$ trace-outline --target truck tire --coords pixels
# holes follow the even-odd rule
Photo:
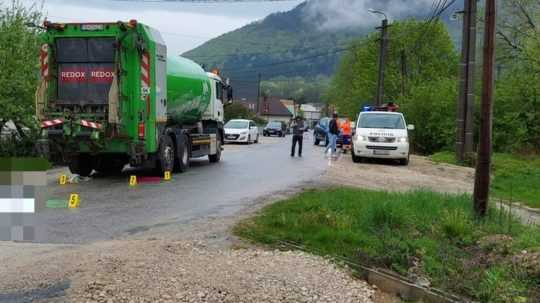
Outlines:
[[[79,154],[72,156],[70,160],[68,165],[70,170],[72,174],[76,174],[81,176],[84,177],[88,177],[92,173],[93,167],[92,159],[90,155],[85,153],[81,153],[83,154]]]
[[[176,172],[184,172],[188,170],[190,164],[189,159],[189,150],[188,137],[184,135],[183,134],[180,138],[179,142],[177,142],[177,154],[176,152],[177,157],[175,161],[175,165],[174,170]]]
[[[221,136],[218,130],[218,132],[216,135],[216,154],[214,155],[209,155],[209,162],[212,163],[217,163],[220,161],[221,155]]]
[[[173,171],[175,162],[175,148],[172,140],[169,135],[162,135],[161,138],[158,152],[157,167],[157,171],[160,175],[164,175],[164,173],[168,171],[171,172]]]
[[[254,142],[256,144],[260,143],[259,142],[259,136],[258,134]]]

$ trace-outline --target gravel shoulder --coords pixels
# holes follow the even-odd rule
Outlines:
[[[444,164],[437,164],[424,157],[416,156],[411,156],[410,164],[407,166],[400,166],[394,163],[377,161],[369,163],[353,163],[350,158],[350,155],[344,155],[337,161],[332,163],[327,172],[323,177],[323,181],[333,185],[342,185],[358,187],[367,189],[397,191],[407,191],[417,189],[428,189],[439,192],[450,193],[468,193],[472,192],[474,181],[474,169]]]

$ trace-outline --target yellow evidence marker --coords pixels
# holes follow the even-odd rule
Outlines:
[[[170,181],[171,179],[171,173],[170,171],[166,171],[164,174],[164,180],[166,181]]]
[[[67,181],[67,176],[65,175],[61,175],[59,178],[59,184],[62,185],[66,185]]]
[[[129,185],[132,186],[136,186],[137,184],[137,176],[133,175],[131,177],[130,175]]]
[[[80,204],[80,196],[77,194],[71,194],[69,200],[68,204],[68,208],[79,208]]]

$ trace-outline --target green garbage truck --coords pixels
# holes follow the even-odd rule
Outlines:
[[[122,170],[126,164],[136,167],[152,168],[159,172],[182,172],[188,169],[191,158],[208,157],[210,162],[220,162],[224,135],[223,130],[224,105],[232,100],[232,88],[219,75],[219,71],[207,72],[193,61],[177,56],[167,56],[167,47],[158,31],[135,20],[127,22],[101,23],[57,23],[45,22],[40,52],[41,80],[36,93],[36,114],[41,124],[41,138],[37,144],[43,152],[60,156],[69,166],[72,173],[87,177],[94,171],[109,173]]]

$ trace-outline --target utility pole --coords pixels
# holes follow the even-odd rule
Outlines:
[[[377,89],[375,104],[377,106],[381,106],[383,102],[384,98],[384,73],[387,47],[388,43],[388,20],[386,16],[382,23],[381,27],[376,28],[381,30],[381,34],[379,56],[379,71]]]
[[[258,73],[258,84],[257,95],[256,112],[256,116],[259,117],[260,115],[260,109],[261,85],[261,73]]]
[[[401,50],[401,96],[402,98],[405,97],[406,86],[407,70],[407,58],[405,50]]]
[[[475,96],[474,94],[476,53],[477,0],[465,0],[463,15],[463,32],[461,65],[459,89],[459,97],[457,110],[456,127],[456,158],[460,161],[464,160],[466,154],[473,152],[474,131],[473,116]]]
[[[485,29],[483,63],[483,82],[481,106],[480,131],[480,139],[478,151],[478,158],[475,177],[474,198],[474,208],[475,212],[478,217],[484,217],[487,212],[489,197],[492,148],[492,129],[494,89],[495,44],[496,32],[496,0],[486,0],[485,25]]]

